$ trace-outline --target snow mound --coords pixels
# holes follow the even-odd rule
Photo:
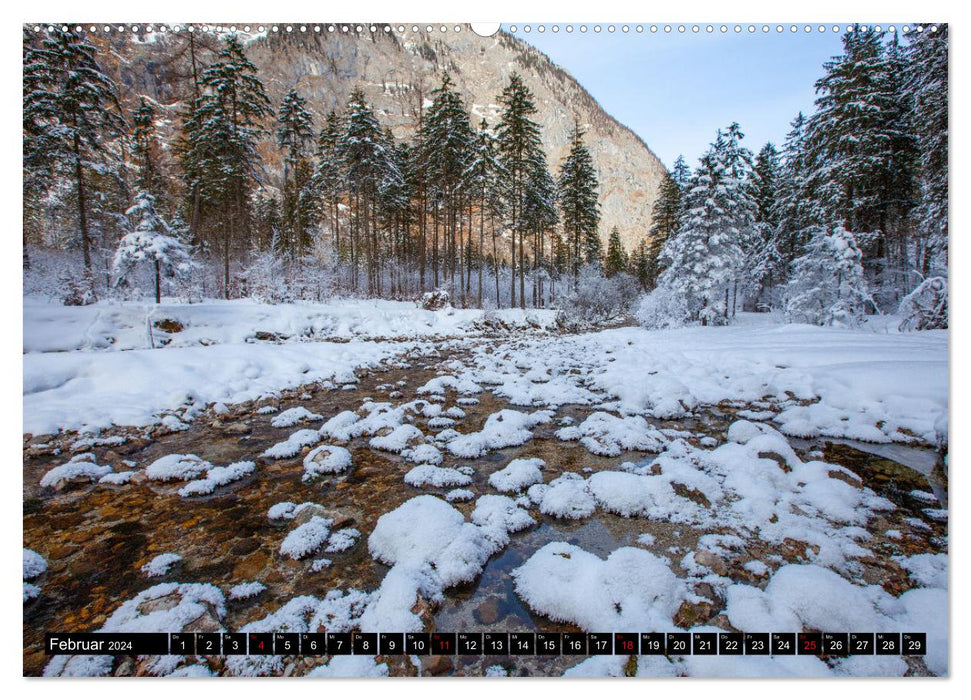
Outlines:
[[[493,495],[484,495],[479,498],[471,515],[471,521],[475,524],[487,529],[492,537],[504,547],[508,543],[508,533],[514,533],[535,525],[536,521],[510,497]]]
[[[116,633],[181,632],[186,626],[203,618],[209,618],[218,624],[226,614],[225,598],[219,587],[209,584],[171,582],[158,584],[147,589],[121,604],[111,615],[99,631]],[[43,676],[104,676],[110,674],[114,658],[109,655],[53,656],[43,671]],[[150,657],[146,670],[153,675],[166,675],[172,673],[184,661],[184,657],[172,655]]]
[[[333,521],[314,514],[307,522],[293,529],[286,537],[280,547],[280,553],[295,560],[304,558],[318,549],[327,541]]]
[[[371,448],[394,453],[400,453],[404,451],[411,445],[424,439],[424,435],[420,429],[413,425],[409,424],[403,424],[395,427],[391,432],[386,435],[374,437],[368,442]]]
[[[413,448],[402,451],[402,456],[408,461],[415,464],[423,464],[440,465],[443,460],[443,456],[440,450],[433,445],[429,444],[421,444]]]
[[[651,427],[642,416],[617,417],[605,412],[594,412],[577,426],[563,428],[556,432],[557,439],[568,441],[580,441],[583,446],[593,454],[604,456],[619,456],[623,450],[634,450],[652,452],[659,452],[668,441],[661,432]]]
[[[27,581],[36,578],[42,574],[47,570],[47,561],[39,554],[34,550],[23,548],[23,580]]]
[[[301,422],[323,419],[321,415],[314,413],[303,407],[295,407],[286,410],[275,416],[270,422],[271,426],[277,428],[282,428],[291,427]]]
[[[193,454],[171,454],[158,459],[146,468],[145,473],[149,479],[157,481],[184,480],[193,479],[208,470],[213,465]]]
[[[628,547],[618,548],[604,560],[576,546],[561,542],[554,542],[546,545],[531,556],[523,565],[512,571],[516,593],[531,609],[556,621],[572,623],[589,632],[601,629],[632,632],[647,629],[662,631],[673,630],[672,618],[688,594],[685,584],[675,576],[665,561],[643,549]]]
[[[322,445],[311,450],[305,457],[303,461],[304,472],[303,481],[308,481],[324,474],[334,474],[344,472],[352,466],[352,459],[351,454],[345,447],[326,445]]]
[[[331,533],[326,547],[325,552],[330,553],[338,553],[346,551],[355,545],[361,535],[360,531],[355,528],[345,528]]]
[[[315,444],[320,441],[321,435],[319,431],[310,429],[302,429],[290,435],[287,440],[277,443],[266,450],[262,456],[273,459],[281,459],[293,457],[300,453],[303,447]]]
[[[159,577],[167,574],[173,565],[183,559],[180,555],[173,553],[165,553],[157,556],[144,565],[140,569],[146,576],[153,577]]]
[[[490,475],[489,484],[500,492],[519,492],[532,485],[543,482],[541,470],[545,467],[545,463],[542,459],[534,458],[514,459],[504,468]]]
[[[560,518],[571,519],[580,519],[592,515],[595,510],[596,504],[594,498],[586,488],[586,481],[578,474],[567,472],[549,483],[548,488],[542,491],[538,502],[540,510],[544,514]],[[532,487],[529,491],[531,498],[533,494]]]
[[[249,460],[230,464],[225,467],[209,467],[204,478],[190,481],[177,492],[183,497],[206,495],[210,494],[218,487],[226,485],[242,479],[255,471],[257,465]]]
[[[443,468],[428,464],[413,467],[404,477],[405,483],[413,487],[431,486],[437,488],[457,486],[464,486],[472,483],[472,479],[453,468]]]
[[[370,600],[370,595],[354,589],[345,592],[340,590],[329,590],[323,598],[307,595],[293,597],[275,611],[262,618],[248,623],[239,628],[240,633],[259,633],[282,632],[296,633],[325,631],[332,633],[348,632],[357,627],[359,618]],[[254,656],[226,656],[226,671],[230,676],[280,676],[284,669],[284,657],[274,655]],[[345,657],[350,658],[367,658],[363,657]]]
[[[464,458],[477,458],[491,450],[524,444],[532,438],[531,428],[537,425],[551,422],[553,414],[551,411],[538,411],[527,414],[507,408],[489,416],[481,431],[463,435],[448,442],[447,449],[454,455]]]
[[[77,480],[97,481],[114,471],[111,467],[96,464],[93,460],[93,456],[89,452],[76,456],[66,463],[46,472],[40,481],[41,487],[59,489],[63,484]]]
[[[228,593],[229,600],[243,600],[255,597],[266,590],[266,586],[258,582],[245,582],[236,585],[231,588]]]

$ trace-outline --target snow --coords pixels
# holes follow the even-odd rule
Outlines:
[[[593,514],[596,504],[594,498],[586,488],[586,482],[579,474],[567,472],[550,482],[547,488],[539,492],[539,508],[542,513],[555,517],[569,519],[579,519],[588,517]],[[532,486],[529,492],[531,499],[534,492]]]
[[[934,674],[947,674],[947,648],[948,606],[946,590],[938,588],[912,589],[896,599],[877,585],[857,586],[832,571],[812,564],[805,565],[789,564],[776,571],[763,590],[743,584],[734,584],[728,587],[726,594],[726,615],[733,626],[742,631],[785,629],[789,630],[816,629],[862,630],[878,632],[923,632],[927,633],[928,655],[925,660]]]
[[[323,419],[321,415],[311,412],[303,407],[294,407],[276,415],[270,422],[272,427],[279,428],[291,427],[301,422],[318,420]]]
[[[330,534],[330,527],[334,521],[315,514],[306,522],[293,529],[286,537],[280,547],[280,553],[295,560],[304,558],[318,549],[326,542]]]
[[[93,457],[89,452],[74,457],[68,462],[46,472],[40,481],[41,487],[58,488],[64,483],[79,479],[85,479],[91,481],[96,481],[113,472],[112,467],[95,464]]]
[[[555,433],[559,440],[579,440],[584,447],[593,454],[604,456],[619,456],[623,450],[635,450],[653,452],[658,452],[667,441],[664,435],[651,427],[642,416],[617,417],[604,412],[594,412],[577,426],[563,428]]]
[[[948,558],[946,554],[940,553],[933,554],[925,553],[908,556],[895,557],[895,560],[907,571],[910,578],[920,586],[948,590]]]
[[[330,553],[338,553],[346,551],[354,546],[361,535],[361,532],[355,528],[345,528],[340,530],[335,531],[330,535],[325,552]]]
[[[536,521],[522,508],[518,506],[516,502],[506,496],[484,495],[477,500],[470,520],[475,524],[494,532],[492,536],[504,546],[508,543],[507,533],[514,533],[535,525]]]
[[[525,444],[533,437],[530,429],[540,424],[549,423],[552,419],[552,411],[538,411],[528,414],[509,409],[504,409],[489,416],[481,431],[462,435],[448,442],[447,448],[453,455],[465,458],[477,458],[490,450]]]
[[[264,584],[257,582],[245,582],[236,585],[231,588],[228,593],[229,600],[243,600],[255,597],[267,589]]]
[[[157,481],[184,480],[195,478],[205,472],[211,467],[210,463],[193,454],[170,454],[158,459],[146,468],[145,473],[149,479]]]
[[[117,485],[123,485],[128,483],[135,474],[135,471],[130,471],[116,472],[109,473],[99,479],[98,483],[102,484]]]
[[[514,459],[504,468],[490,475],[488,483],[500,492],[518,492],[534,484],[542,483],[543,479],[541,471],[545,466],[545,462],[541,459],[536,458]]]
[[[310,429],[301,429],[291,434],[287,439],[272,446],[263,452],[262,456],[273,459],[283,459],[295,456],[301,452],[302,448],[316,443],[320,441],[321,435],[319,431]]]
[[[36,578],[42,574],[47,570],[47,562],[42,556],[32,549],[23,548],[23,580],[26,581]]]
[[[305,675],[309,677],[354,678],[377,677],[389,676],[389,670],[386,663],[376,663],[374,657],[350,655],[348,656],[335,656],[327,663],[314,668]]]
[[[173,553],[165,553],[157,556],[141,567],[141,571],[147,576],[152,577],[158,577],[166,575],[174,564],[182,560],[180,555]]]
[[[311,450],[305,457],[303,461],[304,473],[303,480],[307,481],[323,474],[334,474],[341,473],[349,469],[352,465],[351,453],[345,447],[326,445],[322,445]]]
[[[523,565],[512,571],[516,594],[534,611],[555,621],[572,623],[587,631],[608,630],[616,632],[636,632],[644,630],[674,631],[672,619],[681,603],[688,595],[684,582],[678,579],[664,560],[641,548],[622,547],[614,551],[604,560],[576,546],[563,542],[552,542],[539,549]]]
[[[413,487],[431,486],[435,488],[458,486],[466,486],[472,482],[471,478],[452,468],[446,468],[425,464],[413,468],[404,477],[405,483]]]
[[[411,499],[392,511],[379,518],[368,540],[369,551],[374,559],[391,567],[361,619],[361,631],[379,631],[391,629],[406,631],[421,631],[423,624],[421,618],[412,611],[419,596],[430,601],[441,601],[443,589],[471,581],[480,574],[488,558],[507,544],[510,529],[528,526],[515,504],[509,499],[483,502],[478,519],[483,525],[466,521],[462,513],[442,499],[429,495],[422,495]]]
[[[212,584],[171,582],[154,585],[121,604],[109,617],[99,631],[120,633],[181,632],[188,624],[206,616],[211,616],[217,623],[226,615],[224,594]],[[43,676],[105,676],[111,672],[113,657],[108,655],[53,656],[43,671]],[[150,657],[156,662],[147,669],[155,675],[165,675],[174,671],[185,657],[173,656]],[[150,606],[151,612],[142,612]],[[163,599],[165,604],[156,604]]]
[[[402,456],[408,461],[417,464],[423,464],[440,465],[444,458],[441,451],[433,445],[427,444],[422,444],[402,452]]]
[[[379,450],[396,453],[402,453],[408,446],[416,441],[424,439],[424,435],[420,429],[413,425],[407,424],[397,425],[397,426],[386,435],[374,437],[369,441],[369,445],[373,448]]]
[[[449,502],[461,502],[474,500],[476,494],[472,491],[467,489],[454,489],[445,493],[445,499]]]
[[[345,592],[341,590],[330,590],[322,598],[306,595],[293,597],[272,613],[241,626],[238,631],[243,633],[289,632],[294,633],[325,631],[334,633],[348,632],[358,625],[358,620],[370,599],[369,595],[354,589],[350,589]],[[260,676],[281,675],[284,669],[284,657],[280,656],[226,656],[226,669],[230,676]]]
[[[183,497],[209,495],[217,488],[239,480],[253,473],[256,467],[255,463],[251,461],[240,461],[224,467],[208,467],[205,478],[190,481],[177,492]]]
[[[615,409],[622,414],[661,418],[678,418],[702,405],[715,405],[723,401],[762,402],[778,414],[774,419],[785,434],[806,437],[824,436],[899,442],[913,441],[908,432],[933,445],[936,439],[935,423],[948,409],[947,330],[912,333],[882,333],[801,325],[778,325],[765,314],[742,314],[737,325],[725,327],[698,327],[651,331],[639,328],[622,328],[571,336],[526,339],[488,350],[476,349],[471,379],[504,381],[507,374],[521,375],[517,367],[539,358],[556,368],[571,369],[556,375],[580,387],[616,399]],[[816,402],[807,406],[793,405],[790,398]]]

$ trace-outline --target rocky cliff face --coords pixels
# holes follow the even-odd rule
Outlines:
[[[368,32],[312,32],[250,37],[246,53],[256,65],[275,106],[293,86],[307,97],[318,124],[329,110],[342,108],[354,87],[361,86],[385,126],[390,126],[396,137],[412,137],[422,110],[430,104],[430,92],[439,84],[442,71],[448,69],[471,111],[476,125],[482,117],[494,126],[500,111],[497,99],[511,74],[518,71],[533,92],[550,167],[556,174],[569,146],[569,133],[576,118],[586,129],[586,139],[600,177],[602,214],[601,233],[604,242],[615,224],[628,251],[645,238],[650,227],[651,211],[665,167],[638,136],[608,115],[580,84],[536,49],[505,32],[487,38],[474,34],[466,24],[459,32]],[[153,43],[122,42],[112,48],[122,58],[119,78],[132,90],[146,93],[169,105],[180,98],[178,91],[151,77],[163,68],[188,76],[185,34]],[[267,153],[272,169],[279,154]],[[198,53],[206,64],[211,55],[203,50]]]

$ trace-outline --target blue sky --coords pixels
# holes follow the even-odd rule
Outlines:
[[[715,135],[716,130],[738,120],[748,147],[756,153],[767,140],[780,147],[798,110],[812,112],[815,95],[814,82],[823,74],[822,64],[841,52],[841,35],[831,31],[790,33],[788,26],[780,36],[773,26],[768,34],[729,31],[723,35],[716,24],[714,33],[678,33],[676,27],[667,35],[660,28],[653,35],[645,25],[643,34],[614,32],[572,32],[515,32],[517,36],[540,49],[559,65],[565,68],[596,98],[608,113],[635,131],[669,168],[680,153],[692,167]]]

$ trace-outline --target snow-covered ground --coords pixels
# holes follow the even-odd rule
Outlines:
[[[371,366],[414,347],[415,341],[467,336],[482,332],[483,323],[500,323],[512,328],[549,328],[554,321],[553,312],[504,310],[484,315],[482,311],[448,309],[432,312],[404,302],[345,300],[319,304],[266,305],[244,300],[181,304],[101,303],[85,307],[65,307],[34,297],[24,299],[24,433],[42,434],[67,429],[96,431],[113,425],[138,426],[159,422],[162,413],[190,407],[178,420],[185,420],[212,403],[237,403],[303,384],[328,380],[339,384],[353,380],[354,369]]]
[[[266,514],[268,523],[296,522],[275,543],[274,557],[318,571],[340,567],[340,554],[365,541],[370,559],[389,568],[376,590],[333,589],[320,596],[294,596],[240,630],[410,631],[424,628],[423,603],[442,604],[453,587],[477,581],[492,558],[539,524],[615,518],[643,531],[657,525],[692,535],[671,546],[647,531],[603,555],[564,541],[547,541],[510,572],[518,600],[533,613],[589,631],[719,631],[726,624],[740,631],[925,631],[928,635],[927,671],[947,674],[948,621],[946,536],[935,538],[933,553],[891,549],[895,541],[930,546],[907,528],[895,505],[842,465],[823,461],[823,452],[796,452],[794,438],[828,437],[924,446],[947,442],[949,334],[945,331],[899,334],[880,320],[856,331],[779,324],[766,315],[744,315],[734,327],[650,331],[631,327],[574,335],[534,332],[550,325],[516,311],[502,312],[505,328],[486,329],[481,311],[427,312],[391,302],[281,306],[217,302],[155,309],[125,305],[68,309],[25,301],[24,432],[42,433],[84,427],[95,433],[77,442],[77,450],[110,446],[97,428],[155,423],[168,411],[169,426],[188,428],[207,405],[251,400],[314,381],[355,388],[354,370],[407,354],[437,360],[437,375],[420,386],[386,385],[380,398],[368,396],[336,411],[309,404],[275,412],[253,410],[259,421],[288,432],[262,444],[244,443],[242,461],[216,467],[196,455],[172,454],[136,468],[150,481],[186,481],[177,492],[190,509],[192,498],[263,476],[255,462],[296,470],[303,484],[355,472],[358,448],[376,451],[398,462],[401,488],[413,492],[403,503],[380,509],[374,526],[339,527],[328,510],[326,487],[316,503],[277,502]],[[638,656],[637,675],[902,675],[911,668],[901,656],[824,660],[815,657],[725,658]],[[223,590],[206,582],[157,584],[113,610],[103,629],[180,631],[204,603],[219,626],[226,615],[225,598],[262,597],[262,583],[246,578]],[[113,473],[87,452],[52,468],[41,482],[49,488]],[[112,664],[96,657],[57,657],[44,673],[108,674]],[[622,675],[631,669],[625,656],[583,659],[567,675]],[[387,675],[389,667],[364,658],[347,665],[338,659],[311,671],[319,675]],[[224,670],[235,675],[280,673],[283,657],[233,657]],[[43,556],[25,549],[24,600],[43,596]],[[576,470],[520,451],[541,441],[579,453]],[[163,656],[149,664],[152,674],[210,674],[208,666]],[[872,582],[871,564],[889,560],[909,584],[893,593]],[[163,348],[145,344],[150,323],[164,317],[184,325]],[[683,608],[716,604],[723,625],[677,623]],[[181,570],[181,552],[166,552],[142,568],[151,577]],[[913,495],[932,522],[948,517],[932,493]],[[153,617],[138,606],[165,595],[179,598],[177,606]],[[489,391],[501,407],[481,412],[473,430],[465,418]],[[138,479],[113,479],[110,488],[140,488]],[[630,452],[652,455],[629,462],[604,463]],[[895,528],[881,532],[873,523],[890,517]],[[705,422],[717,416],[726,427],[710,431]]]

